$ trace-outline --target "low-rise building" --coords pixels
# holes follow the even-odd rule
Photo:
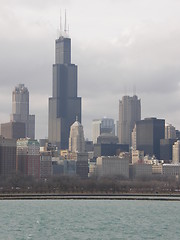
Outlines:
[[[148,177],[152,176],[152,164],[136,163],[138,164],[134,164],[130,165],[130,178],[135,179],[135,178],[144,177]]]
[[[128,178],[129,178],[129,159],[119,157],[115,156],[102,156],[97,158],[97,174],[100,176],[122,176]]]
[[[163,164],[163,175],[169,177],[178,177],[179,179],[180,173],[180,164]]]

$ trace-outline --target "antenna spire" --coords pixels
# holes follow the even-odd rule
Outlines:
[[[67,25],[66,12],[66,8],[65,11],[65,18],[64,31],[66,35],[67,29]]]
[[[62,36],[62,21],[61,8],[60,11],[60,36]]]
[[[65,10],[64,21],[64,23],[62,19],[61,8],[60,10],[60,19],[59,26],[60,30],[59,28],[58,33],[59,37],[66,37],[64,38],[68,37],[69,33],[69,23],[67,26],[67,19],[66,8]],[[64,28],[63,30],[63,26],[64,24]]]

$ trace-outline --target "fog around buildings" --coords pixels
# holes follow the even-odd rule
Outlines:
[[[54,49],[59,23],[60,7],[63,11],[67,8],[68,23],[70,24],[70,36],[72,40],[72,61],[78,65],[79,78],[78,83],[79,95],[83,98],[82,121],[86,137],[91,138],[91,129],[92,119],[106,117],[118,119],[118,102],[125,94],[132,95],[134,90],[142,102],[142,117],[153,117],[162,118],[173,124],[176,128],[180,128],[179,117],[179,98],[180,60],[179,62],[180,50],[179,45],[180,39],[179,12],[180,2],[167,0],[151,1],[136,0],[120,1],[113,0],[87,1],[78,0],[74,1],[40,1],[9,0],[0,3],[0,21],[1,37],[0,41],[1,51],[0,65],[1,77],[1,89],[0,102],[1,122],[8,122],[11,111],[11,98],[14,87],[20,83],[24,83],[28,87],[30,94],[30,109],[36,116],[36,138],[43,138],[47,136],[48,116],[48,97],[52,95],[52,65],[54,61]]]

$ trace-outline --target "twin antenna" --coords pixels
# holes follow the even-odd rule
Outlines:
[[[66,9],[65,11],[65,15],[64,26],[64,30],[62,26],[62,21],[61,10],[60,13],[60,38],[61,36],[64,37],[68,37],[69,33],[69,24],[67,29],[67,22]]]

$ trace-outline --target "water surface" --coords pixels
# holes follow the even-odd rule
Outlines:
[[[99,240],[138,239],[180,239],[180,202],[158,201],[109,200],[2,200],[0,203],[0,240],[24,240],[28,239],[41,240],[57,240],[61,239],[70,240],[86,240],[95,239]]]

